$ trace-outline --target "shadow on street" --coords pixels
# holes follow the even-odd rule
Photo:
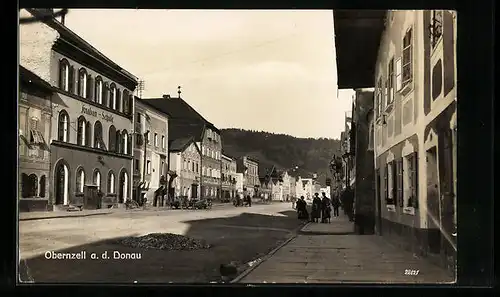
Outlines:
[[[136,281],[140,283],[159,283],[178,282],[187,283],[220,281],[219,264],[227,264],[233,261],[243,264],[265,255],[285,240],[303,224],[296,217],[295,211],[291,210],[282,212],[277,215],[265,215],[250,213],[245,213],[232,217],[193,220],[182,222],[189,225],[188,231],[183,235],[198,239],[202,239],[209,243],[212,247],[208,249],[186,251],[178,250],[158,250],[126,247],[115,243],[118,238],[104,240],[55,251],[63,253],[77,253],[85,251],[87,255],[87,260],[47,260],[44,255],[21,261],[20,266],[20,280],[28,282],[32,280],[36,283],[54,282],[132,283]],[[141,259],[113,259],[113,254],[115,252],[140,255]],[[90,259],[90,253],[100,255],[106,251],[112,258],[105,260],[101,259],[97,260]],[[40,238],[41,242],[47,238]]]

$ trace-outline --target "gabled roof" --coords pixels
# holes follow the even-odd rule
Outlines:
[[[146,102],[160,111],[169,115],[170,115],[169,122],[169,138],[172,139],[184,138],[192,135],[196,141],[201,141],[204,133],[204,126],[218,132],[220,131],[211,123],[204,118],[193,108],[181,98],[163,97],[161,98],[140,99],[144,102]]]
[[[37,87],[42,89],[48,93],[52,93],[54,89],[50,84],[38,76],[34,73],[24,67],[20,65],[19,66],[19,76],[20,84],[31,84],[37,86]]]
[[[181,152],[185,150],[190,144],[194,142],[194,138],[192,137],[188,137],[186,138],[182,138],[176,139],[170,142],[169,145],[169,152]]]

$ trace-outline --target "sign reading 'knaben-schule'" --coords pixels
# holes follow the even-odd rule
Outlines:
[[[107,114],[103,112],[98,113],[95,109],[94,111],[90,106],[87,106],[83,105],[82,108],[81,113],[89,115],[96,117],[98,117],[105,121],[113,123],[113,116],[109,114]]]

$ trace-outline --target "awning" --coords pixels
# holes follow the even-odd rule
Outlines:
[[[334,10],[333,15],[334,20],[335,42],[335,46],[337,66],[338,89],[354,89],[359,88],[374,87],[375,83],[375,70],[381,36],[385,27],[386,10]]]

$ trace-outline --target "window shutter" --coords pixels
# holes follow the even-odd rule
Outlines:
[[[121,93],[120,89],[116,88],[116,109],[117,111],[121,111]]]
[[[69,84],[68,89],[70,93],[75,93],[75,89],[74,91],[75,85],[75,70],[73,66],[70,66],[69,69],[69,76],[68,74],[69,80]]]
[[[109,107],[109,86],[107,82],[103,84],[102,97],[102,104],[105,106]]]
[[[133,102],[134,98],[133,95],[129,95],[128,108],[128,113],[127,113],[129,116],[132,111],[133,109]]]
[[[414,153],[413,152],[411,161],[412,161],[411,183],[412,185],[412,194],[413,198],[412,201],[412,205],[415,209],[418,208],[418,161],[418,157],[417,153]]]
[[[92,99],[93,97],[93,90],[94,86],[93,83],[93,79],[90,74],[87,74],[87,87],[86,96],[88,99]]]
[[[444,11],[443,14],[443,60],[444,75],[443,92],[445,97],[454,87],[455,85],[455,60],[454,37],[454,33],[453,14],[448,11]]]
[[[400,91],[402,87],[402,62],[400,57],[396,62],[396,91]]]

